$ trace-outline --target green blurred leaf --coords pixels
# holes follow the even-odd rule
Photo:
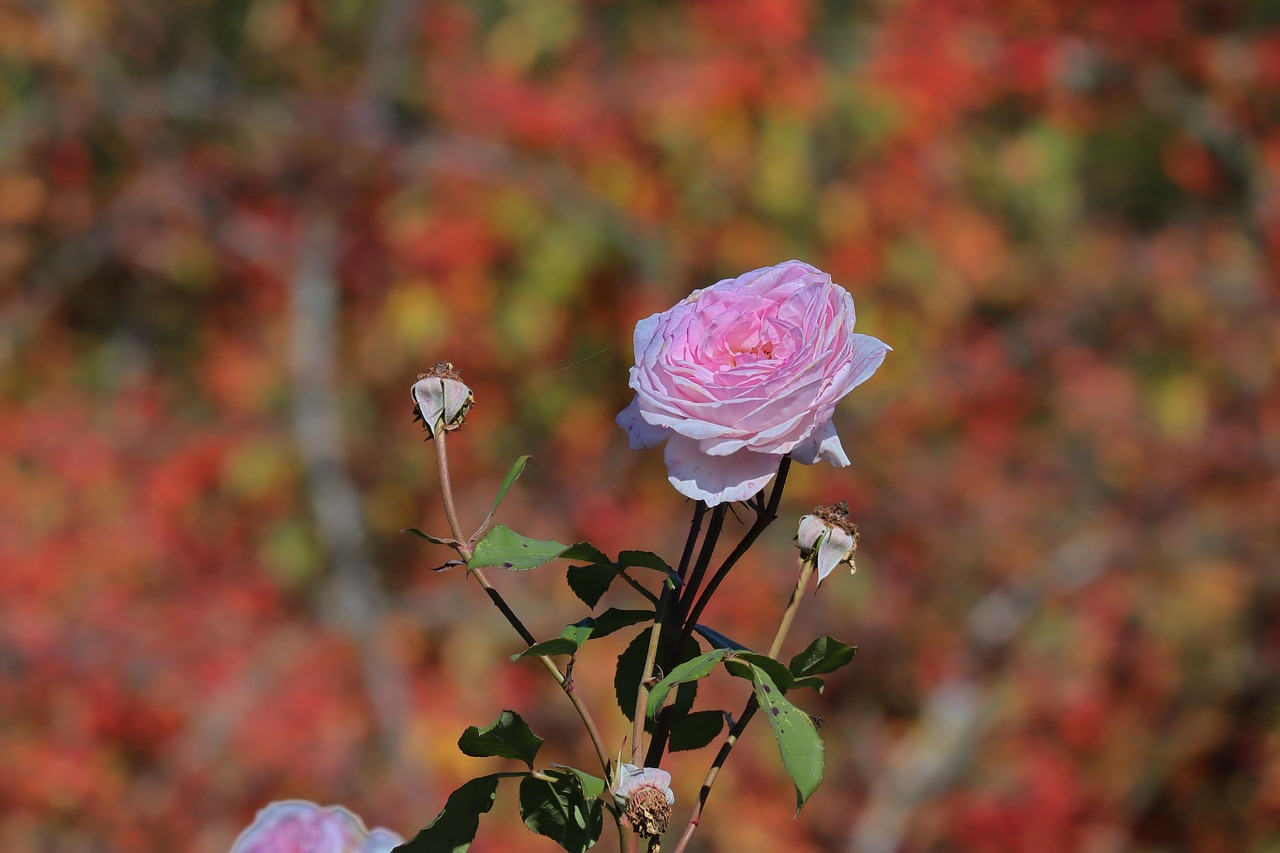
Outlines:
[[[452,539],[444,539],[432,536],[416,528],[404,528],[401,532],[410,534],[427,541],[437,544],[450,546],[454,543]]]
[[[825,634],[814,641],[802,651],[793,657],[789,665],[789,671],[797,678],[833,672],[846,665],[854,659],[857,647],[850,646]]]
[[[522,780],[519,791],[520,812],[525,825],[535,832],[553,840],[570,853],[580,853],[590,848],[598,839],[603,828],[603,805],[599,799],[586,797],[581,779],[574,774],[551,772],[552,781],[529,776]]]
[[[458,748],[466,755],[474,757],[500,757],[521,760],[531,768],[543,741],[516,712],[504,709],[494,723],[482,729],[472,726],[467,728],[458,741]]]
[[[756,699],[772,730],[778,745],[784,768],[795,785],[798,812],[822,781],[825,761],[822,741],[810,716],[790,703],[765,670],[752,664],[745,664],[751,668]]]
[[[504,773],[489,775],[468,781],[450,795],[443,809],[429,825],[420,831],[409,841],[395,848],[393,853],[465,853],[473,841],[479,826],[479,816],[490,811],[495,798],[498,780],[505,777],[528,775]]]
[[[717,649],[696,657],[677,666],[665,677],[660,680],[650,691],[646,714],[652,718],[661,706],[670,690],[676,685],[698,680],[709,674],[725,657],[727,653],[724,649]]]
[[[699,749],[711,743],[723,729],[725,721],[724,711],[707,710],[691,713],[677,719],[672,723],[669,741],[669,751],[673,752]]]
[[[662,572],[674,578],[675,574],[671,567],[660,557],[652,552],[632,550],[619,552],[617,564],[623,568],[634,567],[646,568]]]
[[[472,557],[468,563],[468,568],[479,568],[493,566],[519,571],[531,569],[556,559],[570,550],[570,547],[553,540],[537,540],[520,535],[504,525],[499,524],[486,533],[476,545]]]

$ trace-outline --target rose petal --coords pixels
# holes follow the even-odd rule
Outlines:
[[[672,434],[666,443],[665,458],[670,482],[680,493],[690,498],[706,502],[708,506],[715,506],[723,502],[746,500],[760,492],[775,475],[781,460],[781,454],[763,454],[744,450],[725,456],[710,457],[701,451],[697,442],[678,434]]]
[[[642,450],[656,446],[664,441],[670,433],[667,429],[649,424],[641,415],[638,398],[633,398],[632,402],[616,416],[616,422],[622,427],[629,437],[631,451]]]
[[[843,448],[833,422],[829,420],[816,428],[806,440],[792,450],[789,454],[793,460],[809,466],[823,460],[837,467],[847,467],[851,463]]]
[[[843,561],[847,558],[854,545],[852,534],[839,527],[832,527],[819,546],[817,558],[818,585]]]

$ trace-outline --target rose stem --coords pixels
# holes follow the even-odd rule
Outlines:
[[[665,610],[660,620],[662,623],[658,650],[668,649],[668,653],[664,661],[665,671],[670,671],[675,652],[670,650],[671,634],[684,623],[680,621],[690,576],[690,561],[708,508],[704,501],[697,501],[677,573],[681,587],[673,592],[673,606],[669,615]],[[717,516],[713,512],[713,518],[704,540],[703,553],[706,551],[708,541],[713,549],[715,541],[718,537],[721,524],[717,522]],[[693,570],[693,576],[700,576],[699,566],[705,572],[702,556],[700,552],[698,565]],[[642,676],[647,679],[651,673],[647,668]]]
[[[441,430],[434,437],[442,500],[453,537],[457,542],[456,549],[464,561],[469,561],[472,555],[471,543],[462,536],[454,503],[448,464],[445,430]],[[556,664],[549,656],[542,655],[537,658],[552,676],[573,705],[581,719],[592,743],[605,776],[609,777],[610,759],[599,731],[589,711],[574,691],[573,684],[560,671]],[[473,576],[491,600],[527,645],[532,645],[537,641],[499,593],[490,583],[479,568],[468,568],[468,574]]]
[[[706,588],[683,620],[683,627],[674,648],[681,649],[691,636],[703,611],[721,582],[769,524],[777,518],[777,511],[785,485],[791,461],[789,457],[783,457],[767,504],[757,510],[757,518],[742,539],[718,569]],[[669,725],[657,724],[646,759],[647,766],[658,766],[669,736]]]
[[[690,572],[682,572],[682,579],[691,579],[694,585],[692,589],[684,587],[674,609],[673,618],[665,619],[662,627],[659,647],[665,649],[666,653],[664,658],[665,672],[669,672],[673,669],[680,650],[685,644],[687,637],[682,637],[678,643],[673,644],[671,635],[679,631],[683,623],[683,615],[714,554],[727,512],[727,504],[722,503],[714,509],[696,562]],[[645,760],[645,766],[658,766],[669,734],[669,723],[655,721],[654,733]],[[686,544],[686,555],[691,552],[691,546]],[[687,568],[687,560],[682,560],[682,568]],[[645,669],[645,678],[650,674],[650,668]],[[705,504],[698,502],[705,512]]]
[[[701,814],[713,785],[735,744],[758,709],[758,702],[753,692],[719,750],[705,778],[687,826],[674,853],[682,853],[685,849],[697,828]],[[812,572],[814,564],[812,560],[802,560],[801,573],[769,650],[769,657],[776,658],[781,649],[792,623]]]

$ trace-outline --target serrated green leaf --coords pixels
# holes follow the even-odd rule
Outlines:
[[[571,547],[552,540],[538,540],[522,536],[504,525],[494,525],[476,545],[472,556],[468,563],[468,568],[478,568],[494,566],[516,571],[529,570],[558,558]]]
[[[724,711],[708,710],[690,713],[674,721],[671,726],[669,742],[669,751],[673,752],[699,749],[711,743],[722,731],[725,723]]]
[[[594,608],[618,576],[618,568],[610,563],[570,567],[567,572],[567,582],[573,593],[589,607]]]
[[[596,843],[603,828],[603,804],[599,799],[586,797],[579,776],[561,773],[552,775],[551,781],[530,776],[522,780],[519,791],[520,812],[525,825],[534,832],[554,840],[569,853],[583,853]]]
[[[745,665],[753,665],[767,672],[774,684],[780,687],[784,693],[791,689],[793,682],[793,677],[790,671],[781,662],[767,656],[751,652],[735,652],[725,662],[726,669],[736,677],[752,680],[753,676],[750,671],[744,668]]]
[[[642,610],[610,608],[594,618],[595,629],[591,637],[596,638],[605,637],[625,627],[653,620],[656,614],[651,610]]]
[[[499,507],[502,501],[509,490],[522,473],[531,455],[523,455],[516,460],[512,465],[499,488],[489,515],[491,516]]]
[[[535,734],[523,719],[514,711],[504,710],[494,723],[482,729],[473,726],[466,729],[458,741],[458,748],[466,755],[474,757],[500,757],[521,760],[532,769],[533,763],[543,742],[542,738]]]
[[[607,556],[593,545],[587,542],[578,542],[568,547],[560,556],[561,558],[580,562],[611,564],[612,562]]]
[[[801,677],[830,673],[846,665],[853,660],[856,653],[856,647],[847,645],[827,635],[814,640],[815,641],[791,659],[788,669],[794,676]]]
[[[450,546],[454,543],[452,539],[444,539],[430,535],[416,528],[404,528],[400,532],[410,534],[424,540],[437,544]]]
[[[470,780],[452,793],[441,811],[429,825],[420,831],[410,840],[394,848],[393,853],[464,853],[469,849],[478,829],[480,815],[487,813],[491,810],[496,794],[497,785],[500,778],[523,774],[504,774],[490,775]]]
[[[790,703],[765,670],[750,664],[745,664],[751,667],[756,699],[772,730],[779,748],[784,768],[795,785],[798,812],[822,781],[825,761],[822,741],[810,716]]]
[[[650,632],[643,631],[636,636],[628,647],[619,657],[614,679],[615,695],[620,709],[629,720],[634,720],[640,675],[646,658]],[[698,685],[695,681],[679,685],[676,689],[675,699],[662,713],[670,713],[674,719],[689,713],[696,699]],[[694,638],[688,638],[676,659],[677,664],[686,662],[698,656],[702,652]],[[646,719],[646,730],[650,730],[652,723]]]
[[[748,647],[702,624],[696,624],[694,630],[708,641],[713,648],[718,648],[736,651],[751,651]]]
[[[671,689],[676,685],[698,680],[710,673],[720,661],[724,659],[727,653],[724,649],[717,649],[696,657],[677,666],[651,689],[646,712],[649,717],[653,717],[661,707]]]
[[[816,676],[807,676],[809,677],[797,678],[793,681],[792,689],[803,687],[816,690],[819,694],[823,693],[825,686],[825,680]]]

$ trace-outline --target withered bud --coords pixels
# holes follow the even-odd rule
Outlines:
[[[418,376],[418,381],[412,386],[411,393],[415,403],[414,420],[421,420],[430,437],[434,438],[439,432],[457,429],[462,425],[466,413],[474,403],[474,397],[470,388],[463,383],[459,374],[449,362],[437,362],[430,370]]]
[[[652,787],[638,789],[628,800],[623,815],[634,831],[643,837],[650,838],[660,836],[668,830],[674,807],[663,791]]]
[[[801,551],[801,560],[814,561],[818,574],[818,585],[841,563],[846,563],[855,571],[854,555],[856,551],[859,535],[856,527],[848,518],[847,502],[841,501],[832,506],[815,508],[814,512],[801,518],[797,536],[797,543]]]

